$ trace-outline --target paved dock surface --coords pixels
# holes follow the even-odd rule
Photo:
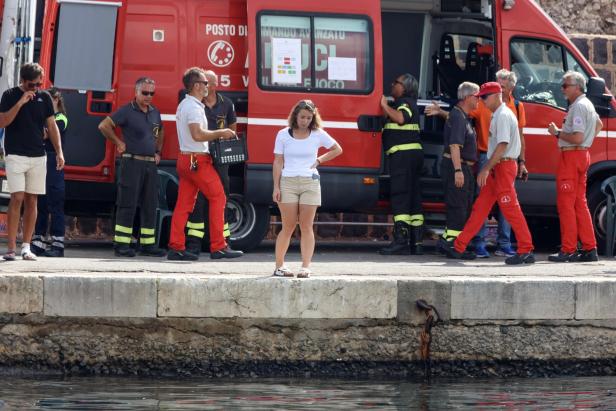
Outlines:
[[[506,266],[502,257],[494,257],[469,261],[450,260],[429,250],[423,256],[381,256],[376,252],[383,243],[339,243],[331,242],[319,246],[314,256],[312,268],[315,277],[350,276],[356,277],[419,278],[467,277],[474,278],[530,277],[547,278],[591,277],[616,279],[616,259],[604,259],[594,263],[557,264],[548,262],[546,253],[537,253],[537,264],[521,266]],[[36,261],[20,261],[7,262],[0,260],[0,275],[15,274],[25,275],[112,276],[196,276],[200,277],[219,276],[242,276],[259,277],[270,276],[274,267],[273,243],[268,243],[238,259],[228,260],[211,260],[208,253],[202,253],[199,262],[178,262],[152,257],[117,258],[109,245],[84,244],[68,247],[64,258],[49,258],[41,257]],[[292,246],[286,264],[293,270],[298,270],[301,265],[298,247]]]

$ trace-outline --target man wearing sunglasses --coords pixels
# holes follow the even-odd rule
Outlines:
[[[236,132],[237,123],[237,119],[233,102],[227,97],[217,92],[218,80],[216,73],[210,69],[204,72],[208,81],[207,94],[203,101],[209,130],[214,130],[228,128]],[[189,217],[187,224],[187,235],[186,246],[187,250],[193,254],[199,255],[202,245],[207,220],[208,208],[208,204],[203,194],[199,193],[193,211]],[[229,165],[215,165],[215,168],[221,180],[226,196],[229,197]],[[225,208],[225,214],[224,235],[227,240],[230,237],[229,222]]]
[[[114,244],[114,254],[119,257],[134,257],[137,253],[130,247],[134,217],[138,206],[140,210],[140,254],[146,256],[164,256],[166,252],[155,245],[156,210],[158,201],[158,191],[159,181],[157,170],[164,137],[160,112],[152,104],[155,91],[155,82],[151,78],[143,77],[135,82],[135,96],[133,101],[121,107],[99,124],[99,129],[103,135],[115,144],[117,152],[121,157],[121,166],[118,179]],[[115,126],[122,129],[123,140],[119,138],[115,132]]]
[[[561,237],[562,246],[559,252],[548,257],[549,261],[555,262],[598,261],[596,239],[586,197],[587,173],[590,163],[590,157],[589,150],[595,137],[601,130],[603,125],[591,101],[585,96],[586,80],[584,76],[574,71],[569,71],[563,75],[561,86],[563,93],[570,104],[561,130],[553,122],[548,125],[548,132],[558,138],[558,145],[560,153],[556,179],[557,185],[557,207],[560,221]],[[583,246],[578,250],[578,238]]]
[[[443,249],[450,258],[467,259],[473,259],[477,255],[466,250],[467,246],[474,236],[480,229],[493,206],[497,201],[502,212],[511,225],[518,241],[517,254],[506,258],[505,263],[510,265],[525,264],[533,264],[535,260],[531,235],[526,221],[520,207],[514,185],[518,170],[518,160],[521,150],[521,144],[518,123],[515,115],[502,100],[502,88],[498,82],[489,82],[482,85],[477,95],[483,99],[486,106],[493,114],[489,129],[488,160],[477,176],[477,184],[482,187],[479,196],[473,206],[473,210],[462,231],[450,247]]]
[[[202,68],[194,67],[186,71],[182,80],[187,93],[178,106],[176,114],[176,125],[180,152],[177,161],[176,168],[179,179],[178,198],[173,212],[167,260],[198,260],[198,256],[186,250],[185,228],[189,215],[194,208],[197,194],[201,192],[209,203],[208,217],[210,240],[210,259],[235,258],[242,256],[243,252],[233,250],[228,246],[224,237],[224,216],[226,201],[225,193],[219,176],[214,168],[212,158],[209,153],[209,142],[220,138],[227,139],[235,138],[235,132],[229,128],[209,130],[203,100],[208,94],[208,81]]]
[[[5,168],[8,187],[11,194],[8,210],[8,251],[4,256],[4,260],[15,260],[16,240],[22,205],[24,206],[23,219],[23,238],[21,255],[24,260],[36,260],[36,255],[30,250],[30,243],[34,230],[37,213],[37,196],[45,194],[46,182],[46,155],[44,141],[44,130],[47,129],[48,136],[55,149],[58,171],[65,167],[59,132],[55,120],[53,103],[50,95],[39,90],[42,85],[44,70],[38,63],[27,63],[20,68],[20,85],[5,91],[0,101],[0,128],[5,128],[4,146],[5,150]]]

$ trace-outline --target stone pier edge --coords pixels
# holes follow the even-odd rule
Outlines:
[[[408,324],[423,324],[426,317],[415,308],[415,300],[423,299],[437,308],[442,319],[446,321],[485,320],[554,320],[587,321],[616,319],[616,278],[569,278],[565,279],[517,278],[423,278],[403,279],[347,277],[318,277],[307,280],[288,280],[275,278],[191,277],[165,277],[39,276],[1,275],[0,280],[0,314],[42,314],[48,317],[148,318],[220,318],[277,319],[372,319],[393,320]]]

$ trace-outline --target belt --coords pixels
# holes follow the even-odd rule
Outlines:
[[[475,161],[471,161],[465,160],[462,159],[461,161],[462,163],[467,165],[472,166],[475,164]],[[451,159],[451,157],[450,153],[443,153],[442,155],[443,157]]]
[[[405,144],[400,144],[393,146],[387,150],[385,154],[389,155],[394,153],[398,151],[415,150],[422,150],[422,145],[419,143],[409,143]]]
[[[516,158],[508,157],[501,157],[501,160],[500,158],[499,163],[509,161],[517,161],[517,159]]]
[[[199,156],[209,156],[210,154],[206,152],[193,152],[181,151],[180,153],[184,155]]]
[[[138,155],[127,153],[123,153],[122,156],[122,158],[129,158],[137,160],[145,161],[150,162],[155,162],[156,160],[154,156],[150,156]]]
[[[563,151],[587,151],[588,149],[588,147],[578,146],[567,146],[563,147],[560,147],[560,150]]]

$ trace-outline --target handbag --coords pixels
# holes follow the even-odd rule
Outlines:
[[[237,133],[237,138],[228,140],[219,140],[210,141],[209,148],[213,161],[215,165],[230,165],[244,162],[248,160],[248,154],[246,140],[244,133]]]

